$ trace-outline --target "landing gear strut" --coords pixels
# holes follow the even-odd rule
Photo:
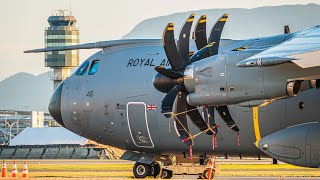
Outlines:
[[[278,164],[278,163],[277,159],[274,159],[273,157],[273,163],[271,164]]]

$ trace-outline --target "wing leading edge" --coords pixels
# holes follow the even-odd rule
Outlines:
[[[157,39],[126,39],[124,40],[120,40],[102,41],[98,42],[81,44],[77,45],[65,46],[51,47],[38,49],[28,50],[24,51],[24,53],[37,53],[53,51],[62,51],[69,50],[88,49],[104,49],[107,51],[111,51],[111,49],[107,49],[113,47],[113,48],[118,47],[123,47],[121,48],[127,47],[131,47],[143,45],[150,45],[161,44],[161,40]]]

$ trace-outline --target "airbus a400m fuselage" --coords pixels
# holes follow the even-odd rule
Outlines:
[[[132,151],[145,152],[136,161],[150,163],[158,156],[188,153],[191,145],[195,155],[212,154],[232,154],[255,155],[264,153],[279,160],[301,166],[320,167],[320,144],[317,138],[320,134],[319,112],[320,102],[319,82],[320,76],[320,59],[310,64],[310,52],[313,58],[320,48],[320,27],[315,27],[299,32],[239,41],[220,40],[221,30],[217,41],[212,42],[210,37],[206,45],[199,48],[199,39],[196,34],[196,44],[192,39],[189,47],[189,36],[183,41],[185,29],[181,30],[178,47],[169,33],[174,27],[169,24],[166,29],[162,40],[119,40],[74,46],[39,49],[30,52],[95,48],[103,49],[84,61],[77,71],[63,82],[56,90],[50,102],[49,111],[56,121],[72,132],[101,143]],[[179,62],[174,58],[178,54],[183,61]],[[184,52],[185,47],[180,47],[187,42],[189,48]],[[216,24],[223,21],[226,16],[224,14]],[[211,48],[217,44],[216,53]],[[189,52],[196,52],[190,59]],[[187,24],[193,16],[189,16]],[[186,62],[182,57],[188,58]],[[175,52],[170,51],[175,48]]]

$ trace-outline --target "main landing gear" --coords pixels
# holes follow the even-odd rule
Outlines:
[[[219,168],[215,166],[215,163],[213,155],[211,158],[205,157],[200,157],[199,161],[201,161],[201,165],[193,164],[181,164],[177,162],[177,161],[170,158],[171,161],[167,161],[167,159],[160,159],[161,163],[155,160],[151,161],[151,164],[144,163],[138,162],[135,163],[133,169],[133,173],[135,178],[145,178],[149,176],[154,176],[152,177],[156,178],[160,177],[164,179],[169,179],[173,177],[173,173],[174,171],[176,175],[199,175],[199,179],[208,179],[210,173],[211,175],[211,179],[216,175],[215,171],[219,172]],[[211,171],[211,173],[208,172]]]
[[[172,171],[167,169],[163,169],[162,171],[161,178],[165,179],[169,179],[172,178],[173,174],[173,172]]]
[[[152,176],[155,178],[157,178],[161,173],[161,178],[168,179],[172,178],[173,174],[173,172],[169,170],[165,169],[161,170],[161,169],[160,165],[156,162],[154,162],[151,164],[147,164],[136,162],[134,165],[133,169],[133,173],[136,179],[137,178],[144,178],[148,176]]]

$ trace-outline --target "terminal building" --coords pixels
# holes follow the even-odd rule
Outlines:
[[[75,26],[77,21],[75,17],[71,15],[71,12],[66,10],[57,10],[54,14],[48,18],[48,22],[50,26],[45,29],[45,47],[66,46],[79,44],[79,29]],[[70,50],[66,51],[60,51],[46,52],[45,57],[45,67],[49,67],[54,70],[50,75],[51,80],[53,80],[54,84],[54,89],[65,79],[70,75],[70,70],[75,67],[79,66],[79,50]]]

